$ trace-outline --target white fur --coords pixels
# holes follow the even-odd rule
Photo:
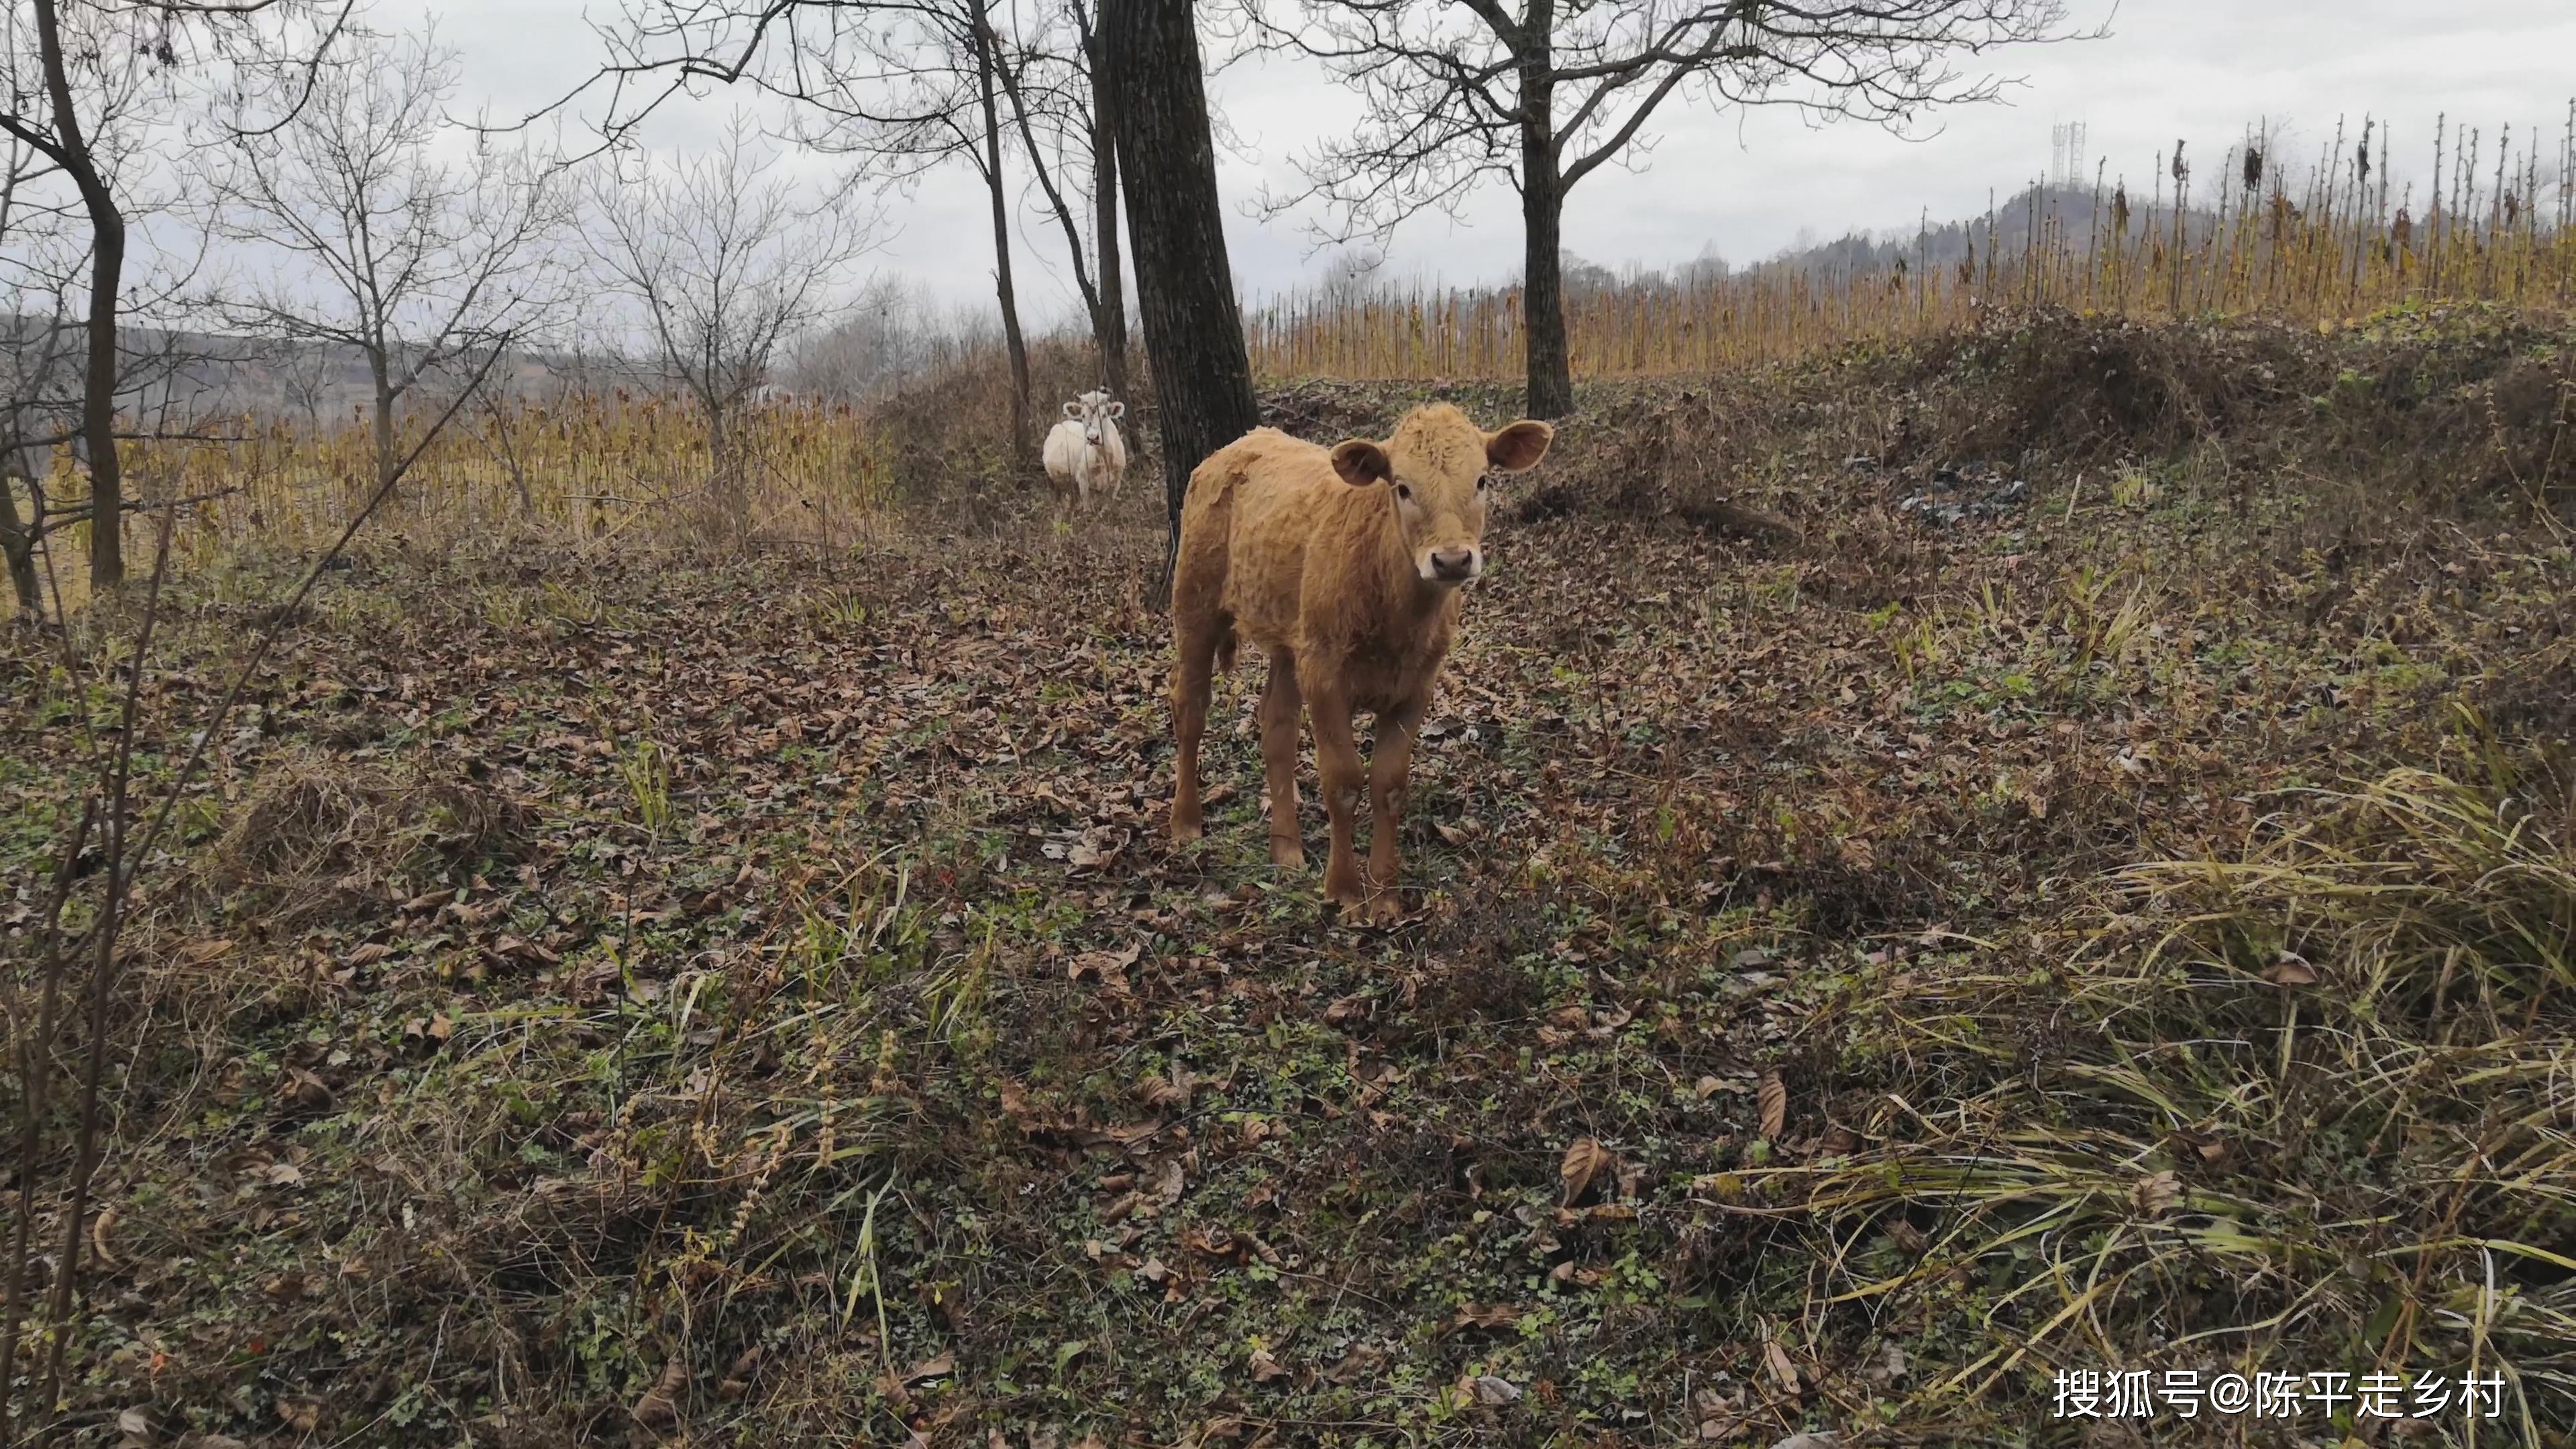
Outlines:
[[[1081,505],[1087,507],[1095,490],[1112,497],[1126,474],[1128,457],[1116,420],[1124,413],[1123,404],[1111,401],[1105,392],[1091,391],[1064,405],[1065,420],[1057,423],[1045,438],[1041,461],[1059,493],[1071,488]]]

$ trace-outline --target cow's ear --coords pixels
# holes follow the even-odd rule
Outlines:
[[[1519,420],[1486,437],[1486,453],[1490,465],[1504,472],[1517,473],[1533,467],[1545,456],[1552,442],[1553,430],[1548,423],[1532,420]]]
[[[1108,405],[1107,416],[1114,418],[1123,417],[1125,409],[1123,402],[1113,402]]]
[[[1072,402],[1068,402],[1063,405],[1063,415],[1069,419],[1079,419],[1082,415],[1080,404]]]
[[[1345,482],[1354,486],[1366,486],[1391,478],[1391,464],[1382,446],[1375,442],[1363,439],[1350,439],[1332,449],[1331,460],[1334,470]]]

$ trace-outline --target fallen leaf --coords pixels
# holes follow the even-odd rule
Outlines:
[[[2141,1214],[2150,1218],[2161,1216],[2179,1202],[2182,1195],[2182,1187],[2176,1174],[2170,1171],[2162,1171],[2150,1175],[2139,1182],[2133,1191],[2133,1201]]]
[[[1893,1342],[1882,1344],[1879,1352],[1864,1362],[1861,1372],[1863,1379],[1875,1387],[1884,1390],[1901,1382],[1910,1373],[1910,1364],[1907,1356],[1899,1345]]]
[[[1781,1344],[1775,1339],[1764,1342],[1764,1358],[1766,1367],[1783,1393],[1793,1399],[1801,1394],[1800,1380],[1796,1367]]]
[[[679,1417],[679,1398],[688,1383],[686,1359],[675,1357],[666,1364],[653,1387],[641,1396],[631,1410],[633,1417],[648,1428],[675,1424]]]
[[[2306,960],[2294,953],[2285,950],[2280,953],[2278,960],[2266,972],[2266,979],[2275,984],[2285,986],[2301,986],[2315,984],[2319,979],[2318,974]]]
[[[1760,1115],[1760,1134],[1765,1140],[1778,1141],[1785,1132],[1788,1100],[1785,1084],[1776,1068],[1764,1070],[1760,1078],[1757,1097]]]
[[[1157,1109],[1175,1105],[1186,1106],[1193,1097],[1197,1084],[1186,1066],[1176,1062],[1171,1066],[1169,1077],[1147,1077],[1138,1083],[1134,1093],[1146,1106]]]
[[[1617,1157],[1593,1136],[1577,1138],[1565,1151],[1560,1164],[1560,1177],[1563,1184],[1565,1205],[1572,1206],[1587,1192],[1596,1178],[1605,1171],[1616,1171]]]
[[[1385,1361],[1385,1354],[1369,1345],[1354,1345],[1340,1360],[1325,1370],[1322,1376],[1335,1384],[1349,1384]]]
[[[1025,1090],[1019,1083],[1005,1079],[1000,1088],[1000,1100],[1004,1115],[1025,1133],[1029,1130],[1030,1112]]]
[[[937,1355],[915,1363],[903,1372],[901,1382],[908,1386],[947,1376],[954,1371],[954,1351],[944,1351]]]
[[[1249,1358],[1250,1369],[1255,1382],[1266,1383],[1288,1376],[1289,1370],[1279,1363],[1267,1350],[1254,1349]]]
[[[297,1108],[306,1111],[324,1111],[329,1109],[334,1099],[331,1089],[315,1074],[307,1070],[290,1068],[284,1094],[290,1103]]]
[[[1497,1376],[1483,1375],[1472,1380],[1472,1391],[1476,1403],[1491,1406],[1505,1405],[1518,1401],[1522,1396],[1522,1391],[1515,1385]]]
[[[1142,944],[1137,942],[1118,952],[1085,952],[1070,958],[1067,963],[1068,979],[1078,982],[1088,980],[1097,982],[1112,993],[1125,994],[1129,988],[1124,970],[1141,956]]]

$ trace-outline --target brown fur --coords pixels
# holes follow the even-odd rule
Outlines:
[[[1237,640],[1247,636],[1271,661],[1260,716],[1274,861],[1285,869],[1303,866],[1295,784],[1301,708],[1312,717],[1331,835],[1324,893],[1335,902],[1355,906],[1368,897],[1381,920],[1400,913],[1394,887],[1400,821],[1413,741],[1459,621],[1462,586],[1481,573],[1490,476],[1527,469],[1544,456],[1553,433],[1546,424],[1524,420],[1485,434],[1453,405],[1416,407],[1384,442],[1353,439],[1329,450],[1264,427],[1207,457],[1192,474],[1183,510],[1173,592],[1177,657],[1172,687],[1179,761],[1171,824],[1175,841],[1195,839],[1202,829],[1197,758],[1208,705],[1211,666],[1230,667]],[[1355,856],[1356,810],[1363,783],[1369,791],[1373,836],[1365,888]],[[1363,771],[1352,718],[1362,710],[1376,715],[1376,752]]]

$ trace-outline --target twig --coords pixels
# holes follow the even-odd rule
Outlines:
[[[143,864],[147,865],[208,749],[289,622],[365,523],[390,498],[431,443],[481,385],[495,360],[488,357],[405,457],[386,476],[277,611],[200,731],[138,842],[129,847],[126,824],[133,741],[139,717],[144,665],[158,618],[177,507],[163,507],[154,570],[127,682],[120,737],[106,783],[107,874],[99,916],[69,948],[54,947],[61,960],[85,951],[91,955],[89,1056],[84,1066],[78,1138],[62,1259],[56,1267],[50,1306],[53,1334],[45,1379],[44,1404],[57,1403],[63,1363],[72,1331],[73,1298],[85,1239],[81,1229],[99,1161],[98,1104],[106,1057],[105,1035],[118,969],[115,951],[125,902]],[[17,1327],[13,1313],[0,1336],[0,1353],[13,1353]],[[23,1280],[29,1261],[22,1252],[10,1265],[12,1290]],[[22,1212],[32,1202],[34,1182],[23,1173],[19,1184]],[[11,1442],[9,1420],[0,1409],[0,1446]],[[39,1128],[30,1114],[28,1157],[32,1159]]]

